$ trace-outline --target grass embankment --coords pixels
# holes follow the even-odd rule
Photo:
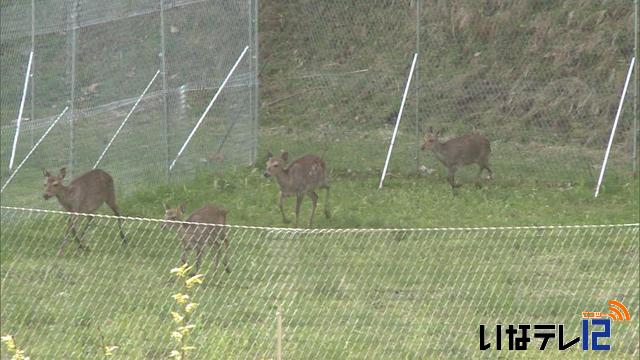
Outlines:
[[[228,275],[208,257],[204,259],[205,284],[194,295],[200,305],[192,322],[196,324],[189,342],[197,347],[197,358],[274,358],[277,306],[281,304],[284,311],[284,353],[293,358],[451,358],[478,356],[478,324],[487,324],[492,335],[494,324],[543,323],[565,323],[565,336],[579,336],[579,312],[587,310],[603,311],[609,298],[620,298],[632,309],[637,298],[637,229],[603,229],[555,229],[464,231],[432,231],[296,233],[279,230],[233,229],[229,235],[232,272]],[[86,237],[92,251],[85,253],[69,243],[65,256],[55,256],[65,229],[65,215],[29,215],[3,210],[1,255],[3,333],[12,333],[32,357],[76,359],[101,358],[99,326],[107,344],[120,346],[116,354],[125,358],[152,359],[166,357],[173,346],[170,334],[174,327],[170,315],[174,301],[171,297],[180,287],[167,270],[177,265],[180,253],[175,231],[147,221],[128,221],[124,227],[131,243],[121,246],[115,221],[96,220]],[[616,358],[631,358],[638,341],[637,327],[631,322],[616,322],[612,340]],[[556,349],[544,352],[526,351],[526,357],[557,358]],[[257,208],[254,222],[267,221]],[[338,191],[338,198],[358,195]],[[451,216],[465,211],[458,208],[449,210]],[[583,355],[578,345],[569,354]],[[276,209],[264,211],[276,218]],[[230,205],[233,219],[239,216]],[[342,215],[339,209],[334,216],[339,219]],[[252,179],[247,185],[258,186]]]

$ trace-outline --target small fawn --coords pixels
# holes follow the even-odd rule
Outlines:
[[[171,225],[177,229],[181,236],[181,243],[182,247],[181,260],[183,264],[187,262],[187,257],[189,250],[195,250],[196,254],[195,271],[197,272],[201,264],[202,257],[206,246],[211,246],[217,261],[223,250],[220,245],[224,244],[224,248],[225,254],[222,254],[222,258],[223,264],[227,273],[231,272],[226,255],[228,248],[228,229],[223,226],[210,226],[179,223],[171,223]],[[185,221],[190,222],[222,225],[226,225],[226,219],[227,211],[209,204],[206,204],[193,212]],[[168,208],[165,204],[165,220],[181,221],[185,210],[185,203],[176,208]]]
[[[490,144],[487,138],[478,134],[469,134],[451,139],[443,143],[439,142],[439,137],[443,131],[434,132],[430,126],[425,137],[425,141],[421,148],[422,150],[431,149],[438,159],[448,170],[448,182],[454,190],[462,185],[456,183],[454,177],[457,170],[460,167],[472,164],[478,164],[480,168],[476,180],[476,186],[481,186],[480,181],[483,169],[486,169],[489,173],[488,178],[492,179],[492,171],[489,166],[489,158],[491,151]]]
[[[311,216],[309,222],[309,227],[312,227],[315,212],[317,204],[318,196],[315,189],[322,188],[326,189],[326,200],[324,211],[326,217],[330,218],[329,203],[329,194],[330,186],[325,163],[320,157],[311,154],[305,155],[295,160],[287,167],[288,156],[288,152],[284,152],[279,156],[274,156],[269,152],[264,177],[275,177],[280,188],[279,206],[284,222],[288,223],[283,207],[284,200],[289,196],[296,195],[295,221],[295,226],[298,227],[298,222],[301,203],[306,193],[311,198],[312,204]]]
[[[106,202],[116,216],[120,216],[116,202],[113,178],[106,172],[99,169],[95,169],[77,177],[67,186],[63,186],[63,180],[66,174],[66,168],[62,167],[58,176],[54,176],[48,170],[42,170],[45,178],[43,197],[45,201],[54,196],[56,197],[65,210],[69,212],[90,214],[95,212],[102,204]],[[76,233],[76,223],[78,220],[78,215],[71,215],[68,224],[68,229],[58,253],[59,256],[63,255],[65,245],[68,239],[69,232],[73,235],[80,249],[88,249],[88,246],[82,244],[81,238],[87,230],[94,217],[89,217],[89,220],[80,236]],[[126,245],[127,240],[122,229],[122,219],[118,218],[120,237]]]

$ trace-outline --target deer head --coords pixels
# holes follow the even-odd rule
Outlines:
[[[443,130],[442,129],[438,130],[440,131],[434,132],[432,127],[429,127],[426,134],[425,133],[424,142],[420,149],[424,150],[431,149],[437,143],[439,138],[442,134]]]
[[[273,156],[269,151],[268,155],[268,159],[266,163],[266,169],[264,175],[265,177],[276,176],[281,173],[287,164],[288,158],[288,152],[282,152],[280,156]]]
[[[170,208],[165,205],[167,204],[164,205],[165,211],[165,215],[164,219],[167,220],[177,221],[181,221],[183,215],[186,210],[186,206],[184,202],[181,205],[175,208]]]
[[[66,168],[61,168],[58,176],[53,175],[47,170],[43,168],[43,173],[45,177],[43,196],[44,200],[48,200],[48,199],[57,195],[64,187],[62,181],[66,174]]]

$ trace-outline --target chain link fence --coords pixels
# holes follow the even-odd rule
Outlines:
[[[36,200],[30,194],[41,185],[41,168],[55,169],[67,166],[73,177],[91,169],[125,119],[125,123],[98,166],[113,175],[121,191],[128,191],[160,179],[192,177],[197,168],[253,163],[257,144],[257,0],[224,1],[210,0],[154,0],[136,1],[54,0],[14,1],[2,1],[1,27],[2,47],[0,71],[3,81],[0,97],[2,136],[1,156],[4,164],[1,172],[3,184],[12,173],[7,166],[13,143],[29,54],[33,49],[34,57],[22,125],[16,153],[18,164],[66,105],[71,108],[64,118],[45,139],[3,193],[3,201],[15,204],[34,204]],[[213,108],[170,174],[168,168],[209,102],[246,46],[250,48],[224,89]],[[147,85],[148,93],[139,99]]]
[[[633,1],[620,0],[603,3],[595,1],[533,2],[486,2],[468,1],[432,2],[410,0],[354,2],[337,0],[320,2],[306,1],[283,2],[264,7],[261,17],[264,27],[278,29],[265,34],[262,43],[262,120],[264,125],[261,145],[271,151],[287,148],[296,154],[315,152],[324,156],[329,166],[339,172],[381,173],[413,55],[418,52],[418,63],[402,118],[389,170],[397,174],[432,174],[444,178],[446,171],[432,154],[419,151],[427,128],[445,129],[444,136],[449,138],[476,131],[485,135],[491,140],[492,154],[491,161],[497,182],[508,183],[528,178],[542,183],[593,182],[599,170],[633,50]],[[614,146],[611,171],[628,174],[633,153],[633,98],[638,90],[629,92]]]
[[[480,353],[478,331],[481,323],[494,330],[496,324],[565,324],[565,340],[581,336],[580,323],[582,311],[606,311],[608,300],[618,299],[630,310],[632,321],[614,322],[610,342],[612,350],[598,355],[619,359],[637,357],[639,340],[637,321],[640,291],[638,284],[638,224],[543,227],[417,229],[306,230],[227,226],[229,274],[208,249],[200,269],[207,280],[192,297],[200,305],[192,320],[196,326],[189,340],[197,348],[192,358],[275,358],[277,332],[276,309],[282,306],[282,349],[285,358],[465,358],[496,354],[496,349]],[[101,357],[100,335],[107,344],[118,346],[117,355],[124,358],[164,358],[173,347],[171,311],[174,301],[171,296],[181,287],[168,270],[179,265],[181,252],[179,224],[150,219],[121,218],[128,245],[121,243],[117,217],[79,215],[78,230],[90,251],[81,251],[71,239],[63,256],[56,255],[66,231],[69,213],[2,207],[1,313],[3,334],[11,333],[32,358],[87,359]],[[540,339],[532,339],[528,353],[539,353]],[[193,234],[214,225],[190,224]],[[552,339],[548,351],[557,352],[557,339]],[[567,352],[583,355],[579,344]]]
[[[127,190],[167,177],[167,166],[175,157],[198,118],[245,45],[251,48],[171,174],[172,180],[191,176],[197,168],[217,168],[225,164],[261,163],[267,151],[289,150],[293,156],[311,152],[324,156],[333,172],[380,176],[413,52],[419,54],[416,74],[413,79],[390,166],[391,174],[417,174],[444,177],[445,171],[432,154],[419,150],[426,128],[444,129],[447,138],[474,131],[487,135],[492,145],[491,162],[497,181],[507,185],[525,180],[555,183],[592,182],[599,169],[629,59],[633,54],[633,1],[568,1],[561,3],[456,1],[447,4],[408,0],[353,2],[339,0],[319,2],[299,1],[262,4],[261,70],[262,100],[258,109],[257,76],[257,0],[220,1],[208,0],[143,1],[41,0],[29,2],[11,0],[2,2],[2,60],[0,66],[4,85],[0,91],[1,158],[9,159],[29,51],[33,48],[35,56],[16,158],[20,161],[66,104],[72,108],[41,145],[3,194],[5,204],[34,205],[33,189],[39,187],[41,169],[68,166],[73,176],[90,170],[156,71],[162,70],[98,166],[112,173],[120,189]],[[627,101],[612,153],[611,172],[626,173],[634,144],[632,101]],[[264,120],[260,132],[262,153],[256,155],[258,110]],[[463,169],[460,174],[464,183],[476,170]],[[5,165],[0,172],[3,183],[11,174]],[[637,84],[627,98],[637,96]]]

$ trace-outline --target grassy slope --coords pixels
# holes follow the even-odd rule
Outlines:
[[[455,116],[463,114],[487,89],[472,90],[478,84],[505,83],[510,92],[529,82],[538,83],[541,88],[533,95],[510,103],[507,111],[482,120],[479,127],[484,130],[516,123],[536,123],[542,109],[549,122],[538,125],[552,127],[552,131],[568,133],[573,137],[587,138],[587,132],[606,130],[609,121],[601,122],[601,118],[611,118],[633,48],[632,1],[606,1],[569,1],[499,1],[495,2],[459,1],[422,4],[421,17],[419,79],[422,114],[432,114],[429,108],[434,102],[431,91],[459,98],[445,118],[450,123],[456,121]],[[291,125],[328,120],[359,126],[363,123],[379,122],[398,106],[399,90],[415,47],[415,2],[394,1],[392,7],[380,2],[374,11],[368,3],[354,4],[338,1],[328,1],[317,4],[279,2],[263,3],[261,11],[262,120],[264,124]],[[272,101],[294,93],[305,85],[292,80],[301,75],[350,71],[367,67],[372,75],[363,83],[346,76],[340,78],[341,85],[331,89],[332,94],[313,91],[270,106]],[[314,78],[309,78],[306,87],[315,87]],[[507,124],[498,123],[502,117],[509,117]],[[433,80],[440,85],[434,88],[428,86]],[[319,106],[308,103],[315,99]],[[394,95],[394,102],[386,100]]]

